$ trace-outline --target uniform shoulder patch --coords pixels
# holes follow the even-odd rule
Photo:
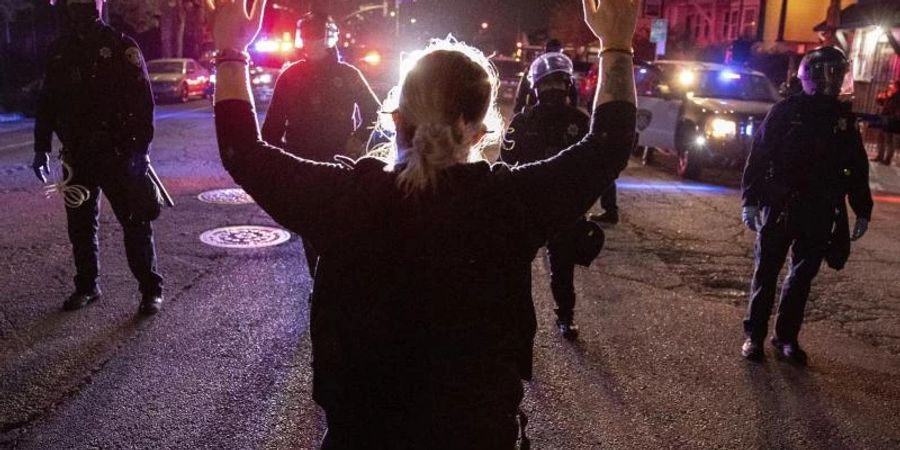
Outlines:
[[[126,59],[133,65],[139,68],[143,66],[143,59],[140,50],[136,47],[133,46],[126,49],[125,52]]]

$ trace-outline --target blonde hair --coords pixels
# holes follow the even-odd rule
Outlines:
[[[382,127],[395,132],[386,156],[392,170],[399,165],[398,184],[408,195],[430,188],[435,188],[444,169],[468,161],[482,160],[481,150],[498,139],[503,127],[502,118],[496,105],[498,78],[495,70],[485,55],[478,50],[451,38],[434,40],[425,49],[411,53],[402,61],[399,84],[389,94],[384,103],[384,111],[399,112],[401,129],[395,130],[390,116],[382,118]],[[481,139],[475,142],[481,132],[486,132]]]

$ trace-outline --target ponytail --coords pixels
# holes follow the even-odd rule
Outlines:
[[[397,181],[399,187],[407,196],[438,187],[442,172],[451,166],[480,159],[481,149],[497,139],[496,133],[479,140],[482,130],[499,131],[503,129],[502,117],[496,106],[497,75],[488,59],[478,50],[451,39],[436,40],[426,49],[413,55],[404,62],[399,86],[392,90],[385,102],[385,106],[399,113],[403,129],[395,130],[393,167],[399,170]]]

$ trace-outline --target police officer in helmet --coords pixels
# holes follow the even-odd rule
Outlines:
[[[69,25],[67,32],[52,45],[43,88],[40,95],[35,125],[35,152],[33,167],[38,178],[44,183],[49,174],[52,136],[55,132],[62,144],[61,154],[68,191],[66,209],[69,234],[76,266],[75,291],[63,304],[65,310],[78,309],[99,298],[98,227],[101,193],[105,194],[117,219],[122,224],[128,262],[142,295],[138,313],[149,315],[157,313],[162,305],[162,278],[158,272],[151,223],[160,213],[159,191],[149,176],[149,150],[154,131],[153,122],[154,103],[142,54],[133,40],[107,26],[100,18],[103,0],[59,0],[53,3],[63,9]]]
[[[517,93],[513,109],[513,112],[517,114],[523,111],[525,107],[534,106],[538,101],[529,73],[526,73],[521,76],[517,89]],[[551,54],[563,54],[563,48],[562,44],[558,39],[552,38],[546,42],[544,55]],[[574,83],[571,83],[568,92],[568,98],[571,106],[578,106],[578,90]]]
[[[302,43],[304,58],[288,67],[279,77],[261,133],[264,140],[302,158],[331,163],[336,155],[361,156],[381,105],[359,69],[342,61],[336,47],[339,36],[338,26],[330,16],[312,11],[298,22],[298,41]],[[303,241],[311,276],[313,276],[318,255],[308,242]]]
[[[567,102],[573,81],[573,63],[567,56],[557,52],[550,52],[540,56],[533,62],[527,75],[529,85],[534,86],[533,94],[537,101],[536,105],[527,107],[520,113],[515,115],[504,137],[500,160],[510,165],[525,164],[550,158],[581,140],[589,130],[589,116]],[[549,241],[547,245],[551,276],[551,290],[556,304],[557,326],[560,333],[565,339],[574,340],[578,335],[578,327],[574,321],[575,302],[573,241],[569,233],[562,233]]]
[[[850,241],[860,239],[867,230],[873,207],[869,183],[867,156],[849,104],[838,100],[849,66],[843,51],[833,47],[822,47],[806,54],[799,67],[798,77],[802,85],[802,92],[781,101],[772,108],[756,136],[743,175],[743,221],[752,230],[757,232],[756,257],[749,306],[744,322],[746,340],[742,347],[742,355],[753,362],[764,358],[763,344],[768,332],[767,325],[774,301],[778,275],[790,251],[790,269],[781,292],[772,344],[778,356],[801,365],[806,363],[807,357],[798,340],[811,283],[824,259],[834,269],[841,269],[849,256]],[[856,222],[851,234],[846,204],[847,200],[856,216]]]

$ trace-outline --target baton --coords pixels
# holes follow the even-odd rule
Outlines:
[[[148,166],[148,173],[152,181],[157,187],[166,206],[171,208],[175,206],[173,199],[167,191],[162,182],[155,171],[152,166]]]

